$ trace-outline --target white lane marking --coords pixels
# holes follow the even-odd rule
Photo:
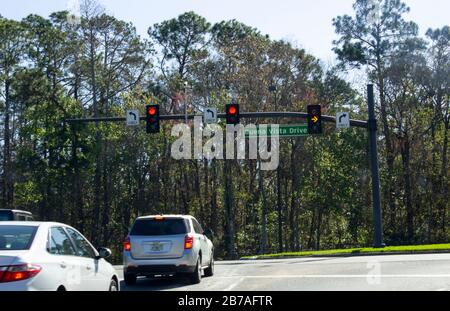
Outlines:
[[[367,278],[367,273],[362,275],[266,275],[244,276],[215,276],[215,278],[223,278],[227,279],[232,278],[242,278],[237,282],[235,284],[242,281],[243,278],[251,278],[259,279],[268,278]],[[392,275],[376,275],[376,277],[385,278],[450,278],[450,274],[438,275],[425,275],[427,274],[419,275],[410,275],[394,274]]]
[[[224,289],[223,291],[230,291],[234,289],[236,287],[243,281],[245,277],[240,277],[237,281],[233,283],[229,286]],[[232,278],[230,277],[223,277],[226,278]]]

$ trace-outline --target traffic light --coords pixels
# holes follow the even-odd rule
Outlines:
[[[311,134],[322,134],[321,112],[321,106],[319,105],[310,105],[307,107],[308,113],[308,133]]]
[[[146,132],[149,133],[159,133],[160,131],[160,126],[159,109],[159,105],[147,105],[146,108]]]
[[[226,123],[229,124],[233,124],[235,125],[239,123],[240,122],[239,109],[239,105],[234,103],[232,103],[226,105]]]

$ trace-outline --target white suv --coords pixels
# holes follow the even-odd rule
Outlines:
[[[173,276],[177,274],[188,275],[191,283],[195,284],[200,282],[203,270],[206,276],[212,276],[214,272],[213,244],[210,239],[212,234],[211,230],[204,230],[194,217],[183,215],[155,215],[137,218],[124,242],[123,260],[124,270],[124,279],[126,284],[130,285],[135,283],[138,276],[152,277],[157,276]]]

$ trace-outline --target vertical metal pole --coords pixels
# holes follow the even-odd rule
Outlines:
[[[368,94],[368,110],[369,118],[368,123],[370,146],[370,155],[372,179],[373,212],[374,228],[374,247],[381,248],[385,246],[383,242],[382,216],[381,211],[380,184],[378,163],[377,148],[377,123],[375,115],[374,102],[374,94],[373,85],[371,84],[367,85]]]
[[[188,123],[187,108],[187,96],[186,89],[185,87],[184,100],[184,109],[185,121],[186,125]]]
[[[184,108],[185,122],[187,125],[188,121],[187,106],[188,96],[187,92],[188,88],[188,84],[185,80],[184,85]]]

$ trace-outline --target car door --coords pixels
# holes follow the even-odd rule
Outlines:
[[[208,265],[210,261],[210,251],[208,245],[206,236],[202,233],[204,232],[201,226],[195,218],[192,218],[193,227],[196,234],[196,237],[200,243],[202,255],[202,266]]]
[[[48,274],[54,278],[57,278],[55,284],[65,286],[67,290],[73,290],[78,291],[83,290],[83,287],[81,277],[81,266],[76,254],[75,248],[71,240],[62,227],[51,227],[48,231],[47,251],[49,254],[48,270],[50,270]]]
[[[105,267],[106,262],[104,260],[97,258],[97,252],[87,240],[76,230],[70,227],[65,227],[65,228],[76,247],[76,254],[82,264],[81,272],[83,283],[85,286],[85,290],[90,291],[101,291],[108,290],[111,279],[106,273],[107,269]]]

